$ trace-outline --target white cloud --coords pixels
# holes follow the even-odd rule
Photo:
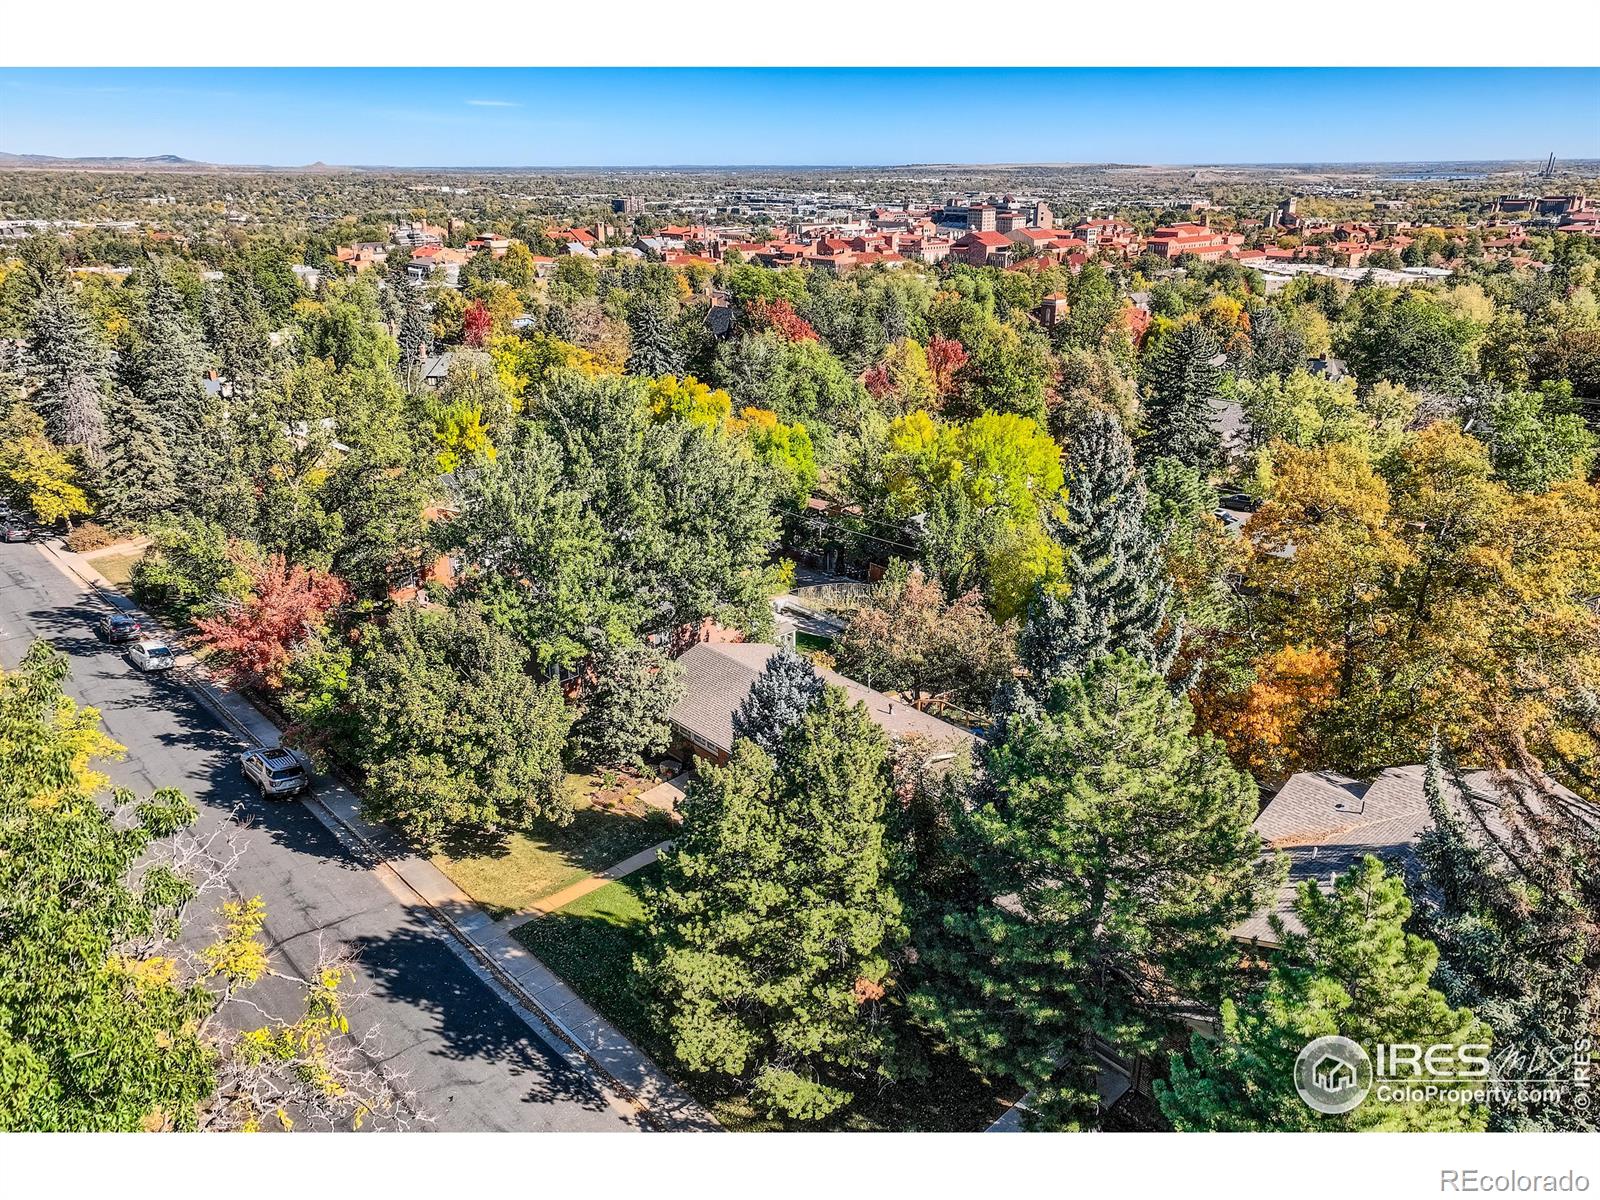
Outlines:
[[[496,99],[469,99],[465,102],[469,105],[480,107],[521,107],[520,103],[511,101]]]

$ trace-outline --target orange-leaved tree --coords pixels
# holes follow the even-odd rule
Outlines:
[[[252,572],[251,594],[241,605],[219,616],[204,618],[196,623],[207,645],[217,653],[226,677],[235,686],[279,686],[294,648],[325,625],[327,614],[347,596],[346,585],[330,573],[287,563],[283,555],[275,555]]]

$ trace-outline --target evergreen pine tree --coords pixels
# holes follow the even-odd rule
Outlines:
[[[631,347],[626,366],[629,374],[645,377],[682,374],[685,368],[683,346],[664,303],[648,297],[641,297],[631,306],[628,317],[631,340]]]
[[[682,695],[681,669],[660,651],[643,643],[620,645],[607,641],[590,656],[585,674],[590,681],[584,692],[581,712],[573,724],[568,747],[592,763],[614,767],[640,766],[646,757],[664,750],[672,739],[667,714]]]
[[[231,383],[233,395],[244,402],[258,396],[273,375],[276,362],[267,312],[254,278],[245,268],[230,269],[221,284],[210,293],[211,336],[219,357],[222,375]]]
[[[1437,944],[1441,961],[1433,979],[1451,1004],[1468,1006],[1494,1030],[1497,1072],[1508,1084],[1490,1100],[1490,1130],[1594,1131],[1599,1128],[1593,1108],[1580,1108],[1571,1089],[1557,1103],[1520,1096],[1515,1079],[1531,1074],[1553,1077],[1568,1069],[1575,1046],[1600,1034],[1600,939],[1596,939],[1595,864],[1600,863],[1600,831],[1580,816],[1561,811],[1569,806],[1520,779],[1508,779],[1501,794],[1478,795],[1454,767],[1447,765],[1435,743],[1424,784],[1433,824],[1422,836],[1419,852],[1423,868],[1416,891],[1417,931]],[[1492,837],[1489,829],[1517,832]],[[1500,1064],[1505,1050],[1517,1056]]]
[[[37,383],[33,404],[45,419],[47,436],[58,445],[81,447],[85,463],[93,470],[103,463],[106,426],[100,398],[110,374],[110,355],[99,327],[73,294],[69,280],[54,273],[45,276],[29,322],[28,355],[30,371]]]
[[[399,370],[402,381],[408,390],[414,390],[420,382],[422,367],[431,346],[432,332],[426,296],[422,288],[403,281],[399,286],[401,311],[398,335],[400,349]]]
[[[151,260],[144,273],[144,304],[136,322],[137,344],[133,358],[134,391],[159,419],[163,437],[167,443],[179,478],[196,479],[207,476],[211,426],[215,426],[214,409],[202,384],[207,355],[199,331],[171,274],[171,265]]]
[[[785,646],[774,653],[733,715],[732,724],[734,737],[754,740],[767,754],[775,754],[789,729],[800,722],[823,691],[824,684],[811,662]]]
[[[1067,513],[1056,534],[1069,554],[1067,595],[1037,594],[1020,639],[1020,658],[1030,675],[1026,691],[1037,702],[1059,676],[1081,672],[1100,657],[1120,648],[1164,673],[1173,662],[1180,630],[1166,627],[1172,587],[1147,516],[1145,484],[1134,466],[1132,447],[1114,414],[1096,407],[1076,425],[1068,451]]]
[[[1255,784],[1232,766],[1215,738],[1192,735],[1193,711],[1146,663],[1120,651],[1058,681],[1037,710],[1008,717],[1004,737],[984,750],[987,788],[948,815],[965,882],[943,884],[944,901],[915,906],[925,916],[915,937],[921,981],[909,999],[914,1014],[988,1076],[1011,1079],[1029,1091],[1029,1106],[1044,1128],[1082,1127],[1096,1120],[1096,1048],[1103,1043],[1124,1054],[1150,1053],[1175,1031],[1178,1007],[1212,998],[1238,962],[1230,933],[1254,908],[1268,877],[1251,824],[1258,810]]]
[[[1194,1035],[1188,1060],[1173,1054],[1169,1080],[1155,1085],[1162,1112],[1179,1130],[1371,1130],[1416,1131],[1483,1130],[1488,1115],[1480,1105],[1441,1098],[1432,1100],[1384,1099],[1376,1089],[1348,1114],[1322,1115],[1305,1104],[1296,1092],[1294,1069],[1299,1052],[1314,1038],[1338,1033],[1369,1049],[1377,1043],[1457,1046],[1489,1044],[1491,1031],[1466,1008],[1456,1009],[1430,985],[1439,957],[1433,944],[1403,929],[1412,910],[1400,877],[1388,874],[1379,860],[1370,856],[1338,878],[1330,896],[1309,880],[1303,884],[1294,908],[1304,933],[1281,930],[1283,946],[1260,989],[1223,1004],[1220,1034],[1214,1039]]]
[[[1196,323],[1184,326],[1169,335],[1156,352],[1147,369],[1147,438],[1154,454],[1164,454],[1206,470],[1215,465],[1220,455],[1220,437],[1214,425],[1214,400],[1221,394],[1222,370],[1212,362],[1222,350],[1217,338],[1202,324]]]
[[[884,1077],[889,1049],[880,1002],[888,985],[889,953],[905,936],[898,902],[888,882],[882,823],[890,790],[887,740],[865,711],[837,688],[827,688],[780,745],[775,759],[746,737],[737,741],[727,766],[702,768],[690,786],[676,847],[662,856],[662,885],[648,896],[652,934],[650,957],[636,965],[654,987],[658,1018],[684,1068],[747,1086],[755,1103],[772,1115],[805,1122],[819,1121],[849,1102],[858,1081]]]
[[[113,522],[140,527],[176,506],[180,498],[172,457],[154,413],[127,388],[114,391],[109,404],[111,418],[106,469],[102,487],[104,516]]]
[[[1269,304],[1252,316],[1250,335],[1250,356],[1247,369],[1252,377],[1258,378],[1268,375],[1286,376],[1294,371],[1304,369],[1306,360],[1306,342],[1301,332],[1286,320],[1280,306]]]

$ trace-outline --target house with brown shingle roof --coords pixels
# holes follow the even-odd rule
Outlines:
[[[677,749],[683,754],[720,764],[727,761],[733,745],[732,717],[779,646],[763,643],[701,643],[692,646],[676,659],[682,672],[683,696],[667,713]],[[917,736],[953,750],[971,746],[978,740],[973,731],[940,719],[828,669],[817,668],[824,682],[843,689],[851,701],[864,705],[871,719],[895,739]]]

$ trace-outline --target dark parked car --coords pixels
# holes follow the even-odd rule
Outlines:
[[[95,624],[96,632],[108,642],[119,644],[135,641],[142,632],[139,622],[126,614],[112,613],[101,617]]]
[[[1219,494],[1219,507],[1238,512],[1255,513],[1261,506],[1261,500],[1243,493],[1235,492],[1224,492]]]

